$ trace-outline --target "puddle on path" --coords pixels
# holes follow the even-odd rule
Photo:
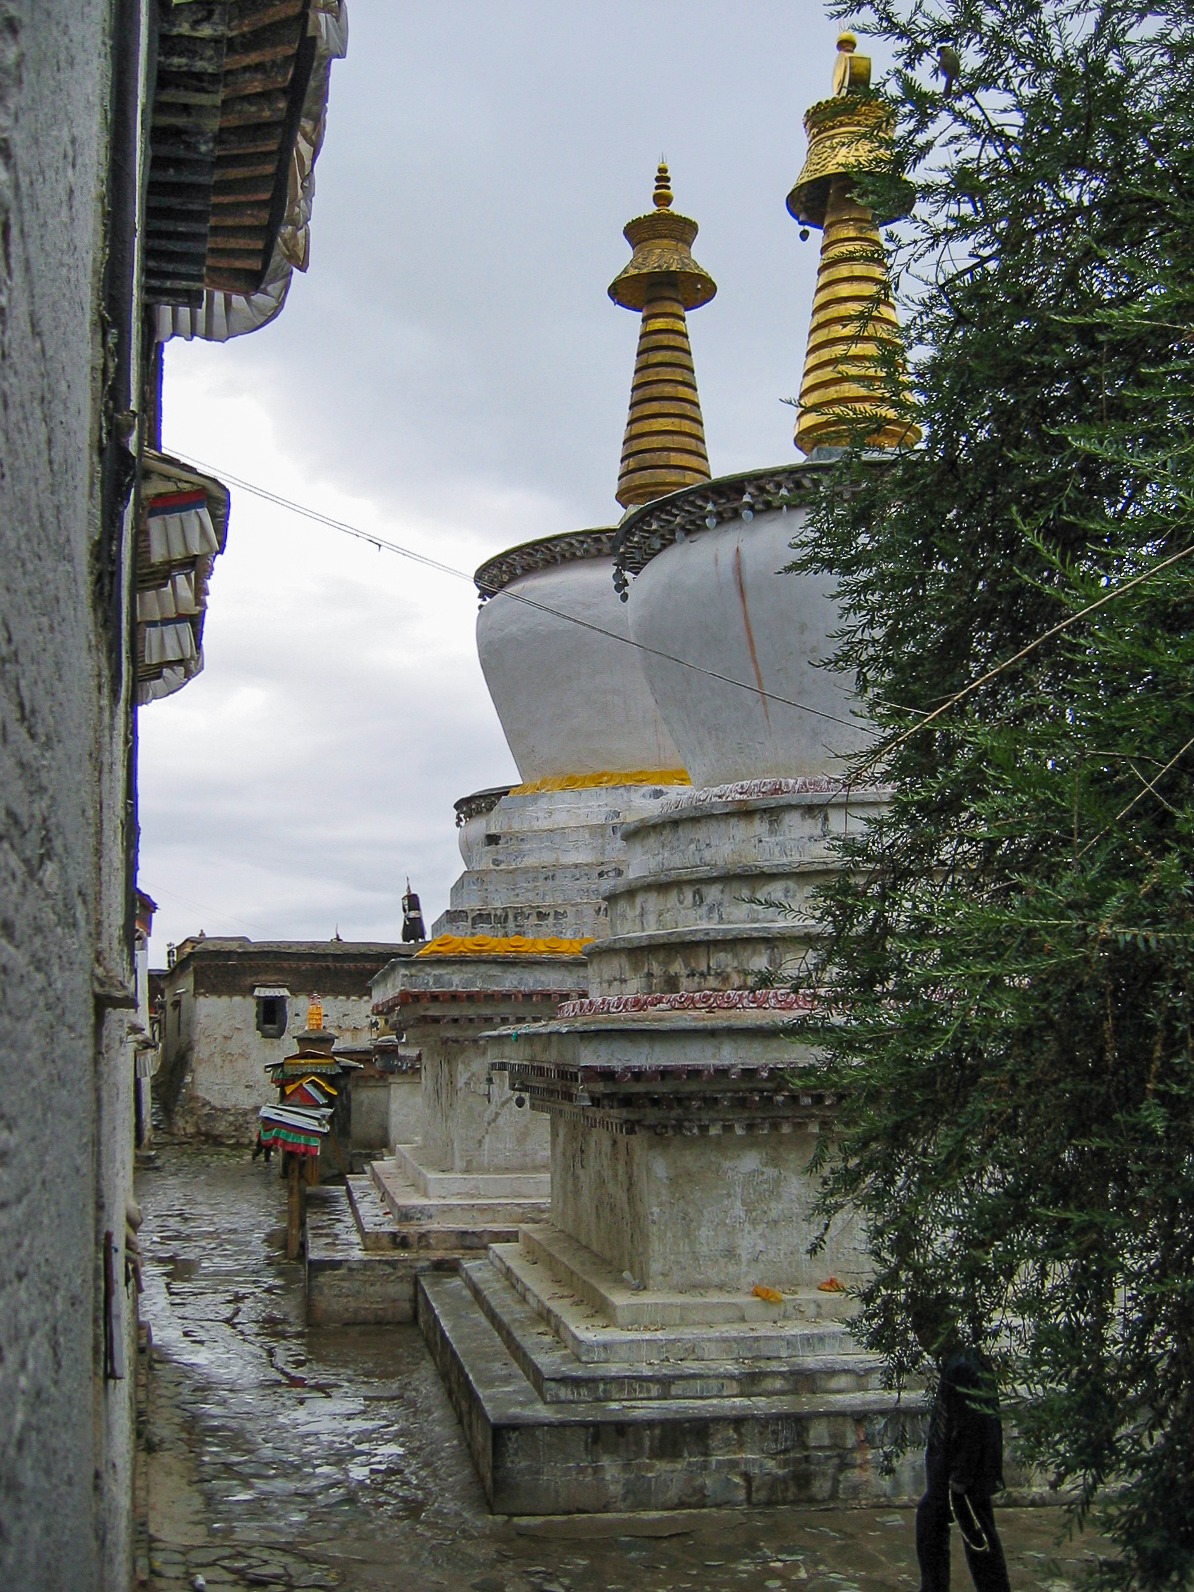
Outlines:
[[[151,1325],[155,1348],[155,1453],[151,1458],[151,1491],[163,1540],[155,1545],[161,1588],[187,1587],[197,1566],[211,1587],[328,1585],[318,1567],[349,1592],[713,1592],[800,1587],[806,1592],[893,1592],[917,1586],[910,1512],[886,1507],[864,1511],[739,1511],[627,1522],[596,1518],[517,1523],[490,1517],[450,1404],[415,1327],[306,1329],[301,1268],[280,1258],[285,1199],[279,1176],[244,1153],[164,1146],[160,1168],[139,1174],[147,1266],[143,1312]],[[1002,1512],[1014,1586],[1024,1592],[1076,1585],[1081,1551],[1057,1546],[1056,1512],[1019,1510]],[[247,1570],[227,1568],[237,1544],[280,1557]],[[314,1578],[304,1581],[287,1555],[300,1555]],[[168,1526],[179,1519],[187,1523],[172,1546]],[[959,1559],[956,1584],[969,1584]]]

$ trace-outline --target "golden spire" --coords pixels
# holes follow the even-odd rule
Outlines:
[[[608,289],[614,303],[641,312],[642,319],[616,498],[625,509],[640,505],[710,477],[702,419],[687,328],[685,312],[708,302],[716,294],[716,285],[691,256],[690,247],[698,232],[697,223],[673,211],[668,166],[660,161],[653,196],[655,210],[628,223],[623,234],[634,250],[633,258]]]
[[[796,446],[807,454],[822,445],[846,445],[863,439],[872,449],[913,446],[921,431],[900,414],[890,395],[893,373],[903,382],[905,365],[879,226],[903,211],[877,217],[852,197],[853,173],[891,170],[891,118],[883,103],[868,95],[871,59],[855,54],[857,39],[847,32],[839,37],[833,82],[834,97],[812,105],[803,119],[810,145],[804,167],[787,200],[787,209],[804,226],[824,229],[795,437]]]

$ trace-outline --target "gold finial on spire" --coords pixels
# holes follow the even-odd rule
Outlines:
[[[837,96],[869,88],[871,63],[869,56],[856,56],[857,39],[851,32],[843,32],[839,37],[837,43],[838,54],[835,63],[833,78],[833,94]]]
[[[891,393],[893,374],[903,385],[903,353],[879,225],[895,219],[905,207],[877,217],[851,195],[855,174],[892,170],[892,124],[888,108],[869,94],[871,61],[856,53],[857,39],[845,32],[839,38],[833,78],[833,97],[812,105],[803,119],[810,145],[804,167],[788,198],[787,209],[803,226],[824,229],[795,436],[796,445],[807,454],[819,446],[842,446],[863,439],[870,448],[913,446],[922,433],[901,412]],[[911,203],[911,188],[906,188],[904,206]]]
[[[642,319],[616,498],[625,509],[637,506],[710,477],[702,419],[687,328],[686,311],[707,303],[716,293],[716,283],[694,260],[690,249],[698,231],[697,223],[671,209],[673,198],[667,164],[662,158],[657,169],[652,212],[634,219],[623,230],[635,253],[608,290],[613,303],[641,312]]]
[[[323,1032],[323,1009],[320,997],[316,994],[312,994],[309,1001],[307,1017],[307,1032]]]

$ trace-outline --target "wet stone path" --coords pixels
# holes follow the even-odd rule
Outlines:
[[[878,1592],[917,1587],[910,1510],[730,1511],[644,1517],[583,1517],[515,1521],[488,1515],[455,1417],[415,1327],[306,1329],[301,1268],[281,1258],[286,1203],[280,1178],[244,1153],[166,1146],[159,1167],[139,1173],[147,1264],[143,1310],[154,1339],[148,1469],[150,1539],[140,1582],[157,1592],[239,1588],[340,1588],[347,1592],[776,1592],[799,1585],[807,1592]],[[1000,1515],[1015,1592],[1060,1592],[1078,1584],[1091,1544],[1059,1543],[1060,1515],[1054,1510],[1003,1510]],[[954,1586],[970,1585],[959,1555]]]

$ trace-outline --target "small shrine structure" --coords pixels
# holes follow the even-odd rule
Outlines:
[[[321,1169],[344,1173],[350,1171],[351,1117],[349,1079],[363,1063],[333,1051],[337,1034],[324,1026],[322,1003],[313,994],[308,1006],[306,1029],[296,1036],[297,1052],[267,1066],[267,1073],[278,1091],[278,1102],[261,1107],[257,1150],[282,1152],[282,1173],[288,1185],[287,1259],[297,1259],[301,1253],[305,1186],[320,1182]]]

